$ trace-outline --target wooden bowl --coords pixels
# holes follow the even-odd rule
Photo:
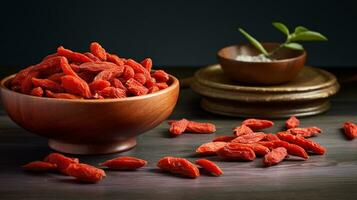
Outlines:
[[[88,100],[73,100],[38,97],[22,94],[8,89],[9,81],[16,75],[11,75],[1,81],[1,96],[3,105],[8,114],[13,121],[23,128],[31,132],[44,137],[49,138],[49,145],[52,149],[67,153],[76,154],[101,154],[110,153],[128,150],[136,145],[136,136],[137,136],[157,126],[171,114],[176,104],[179,93],[179,82],[174,76],[170,76],[170,84],[168,88],[148,95],[118,99]]]
[[[274,55],[275,60],[271,62],[248,62],[236,60],[237,55],[248,55],[255,56],[260,54],[256,48],[251,45],[232,45],[224,48],[218,51],[217,56],[220,64],[225,75],[234,81],[247,84],[258,85],[268,85],[281,84],[293,80],[304,66],[306,58],[306,51],[300,51],[283,48]],[[279,46],[279,43],[263,43],[263,46],[269,51]]]

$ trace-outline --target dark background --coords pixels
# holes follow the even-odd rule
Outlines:
[[[224,1],[164,1],[99,1],[89,0],[85,1],[13,1],[2,3],[0,15],[1,21],[0,43],[1,67],[23,67],[37,62],[45,55],[54,52],[58,44],[79,51],[85,51],[91,41],[99,41],[109,52],[114,52],[122,56],[140,59],[148,56],[153,58],[156,65],[164,66],[200,66],[216,62],[215,52],[226,45],[247,42],[236,29],[242,27],[262,41],[283,41],[283,35],[271,26],[271,21],[280,21],[285,23],[291,28],[297,25],[302,25],[325,34],[329,38],[328,42],[309,43],[305,45],[309,55],[308,64],[318,66],[330,67],[335,66],[350,67],[357,66],[355,45],[357,44],[357,6],[351,1],[313,1],[309,0],[291,1],[287,0],[279,1],[246,0]]]

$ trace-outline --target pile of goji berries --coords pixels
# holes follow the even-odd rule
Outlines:
[[[40,63],[31,66],[18,72],[10,84],[10,88],[15,91],[36,96],[53,98],[76,99],[84,98],[89,99],[120,98],[143,95],[151,93],[167,88],[169,80],[169,75],[162,70],[151,71],[152,65],[152,61],[149,57],[139,63],[132,59],[121,58],[117,55],[108,53],[100,44],[94,42],[90,44],[90,52],[82,53],[72,51],[61,46],[58,48],[56,53],[46,56]]]
[[[322,133],[321,129],[315,127],[299,128],[300,122],[297,118],[293,116],[286,121],[286,131],[278,132],[277,134],[258,132],[262,130],[273,126],[274,122],[268,120],[256,119],[250,119],[244,120],[240,126],[234,128],[233,131],[234,136],[221,136],[217,137],[211,142],[203,144],[196,149],[196,152],[201,155],[216,155],[223,160],[251,161],[259,157],[263,157],[263,164],[266,166],[274,165],[279,163],[289,156],[296,156],[306,160],[310,156],[307,154],[312,154],[323,155],[327,150],[321,145],[307,138],[315,136]]]
[[[64,175],[70,176],[76,178],[78,181],[90,183],[95,183],[101,181],[106,175],[105,170],[83,163],[79,163],[79,158],[70,158],[58,153],[51,153],[42,161],[34,161],[27,164],[23,166],[24,170],[35,172],[44,172],[57,171]],[[99,165],[106,168],[113,170],[135,170],[144,166],[147,164],[147,161],[133,157],[118,157],[104,162]]]

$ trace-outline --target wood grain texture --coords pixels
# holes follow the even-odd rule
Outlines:
[[[167,200],[176,199],[269,199],[357,199],[357,140],[353,141],[346,140],[340,130],[342,122],[346,120],[352,120],[357,121],[357,96],[355,92],[356,84],[342,85],[342,91],[332,99],[332,108],[326,114],[300,119],[303,126],[317,125],[325,131],[322,135],[312,139],[328,147],[328,153],[323,156],[313,156],[307,161],[286,161],[279,165],[268,168],[263,168],[261,158],[251,162],[216,162],[225,172],[221,177],[212,177],[204,174],[195,180],[177,177],[158,171],[155,163],[163,156],[168,155],[185,157],[191,160],[195,160],[194,150],[199,145],[210,140],[217,135],[231,134],[231,128],[244,120],[240,118],[224,117],[205,112],[199,106],[199,95],[190,90],[183,90],[176,108],[170,119],[176,119],[184,117],[195,120],[214,122],[217,126],[217,134],[205,135],[185,134],[176,138],[169,137],[168,131],[168,125],[164,122],[154,129],[138,137],[138,146],[130,151],[120,154],[111,154],[99,156],[80,156],[81,161],[92,164],[96,164],[106,159],[121,155],[136,156],[149,161],[148,165],[142,169],[134,172],[122,172],[108,171],[106,179],[96,185],[86,184],[80,184],[67,177],[56,174],[47,174],[39,175],[23,172],[20,167],[27,162],[40,159],[51,151],[47,146],[47,141],[22,129],[15,124],[0,109],[0,199],[124,199],[163,199]],[[276,120],[276,126],[268,130],[272,132],[280,130],[283,125],[283,120]],[[215,157],[210,158],[215,161]]]

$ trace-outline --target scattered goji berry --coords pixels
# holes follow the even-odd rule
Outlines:
[[[296,128],[297,127],[300,125],[300,121],[294,116],[291,116],[285,123],[286,129]]]
[[[181,120],[169,122],[170,126],[169,132],[173,135],[176,136],[182,134],[186,129],[189,122],[189,121],[185,119],[181,119]]]
[[[240,136],[253,133],[253,130],[249,128],[249,127],[243,124],[240,126],[236,127],[233,129],[233,133],[237,136]]]
[[[120,157],[105,161],[105,162],[100,164],[101,166],[105,166],[109,168],[109,169],[118,170],[135,170],[144,166],[147,164],[147,161],[138,158],[125,156],[124,157]]]
[[[160,82],[158,83],[165,82],[165,83],[169,80],[169,76],[165,71],[161,70],[156,70],[155,72],[150,75],[154,78],[155,78],[156,82]]]
[[[223,142],[229,142],[236,138],[236,136],[219,136],[215,137],[212,141],[213,142],[220,142],[218,141]]]
[[[245,143],[231,143],[231,145],[237,146],[248,147],[252,149],[257,156],[263,156],[268,153],[270,152],[269,148],[257,143],[243,144]]]
[[[243,124],[247,126],[253,130],[254,131],[268,128],[273,126],[274,124],[274,122],[268,120],[256,119],[247,119],[242,122],[242,124]]]
[[[31,90],[31,95],[35,96],[42,97],[44,93],[43,89],[40,87],[36,87]]]
[[[139,96],[144,95],[148,93],[148,89],[141,84],[137,81],[134,79],[133,78],[129,79],[126,83],[126,86],[128,90],[131,94],[135,96]]]
[[[208,134],[214,133],[216,130],[216,128],[214,124],[210,123],[204,123],[192,121],[189,121],[189,122],[185,130],[185,132],[193,133]]]
[[[57,169],[57,165],[52,163],[41,161],[34,161],[22,166],[22,168],[26,170],[26,171],[41,172],[51,171]]]
[[[255,153],[254,152],[251,148],[247,147],[244,147],[240,145],[236,145],[233,143],[227,143],[224,147],[220,148],[217,152],[217,154],[221,159],[228,160],[234,160],[251,161],[255,159],[256,157]]]
[[[316,127],[309,127],[307,128],[292,128],[287,130],[290,134],[297,135],[301,136],[306,138],[316,136],[316,135],[321,133],[323,131],[320,128]]]
[[[75,164],[79,163],[79,160],[77,158],[73,158],[67,157],[61,154],[57,153],[50,153],[44,160],[44,162],[47,162],[58,165],[57,166],[57,168],[61,173],[66,174],[67,174],[67,169],[70,164]]]
[[[288,154],[300,157],[306,159],[309,157],[306,151],[301,147],[295,144],[292,144],[285,141],[280,140],[276,140],[274,141],[263,141],[257,142],[260,144],[269,148],[270,149],[278,148],[279,147],[283,147],[287,149],[288,153]]]
[[[247,143],[245,144],[252,143],[257,143],[259,141],[263,140],[265,138],[265,134],[261,132],[255,132],[257,133],[252,133],[240,136],[236,138],[231,141],[233,143]]]
[[[174,174],[178,174],[187,177],[192,178],[196,178],[200,175],[199,170],[196,166],[186,159],[167,156],[162,158],[158,161],[157,166],[162,170],[170,172]]]
[[[270,133],[266,133],[268,134],[265,134],[265,136],[264,140],[269,141],[271,141],[280,140],[278,136],[274,134]]]
[[[345,136],[349,139],[351,140],[357,137],[357,125],[351,122],[345,122],[343,126]]]
[[[215,176],[219,176],[223,174],[223,171],[213,162],[209,160],[205,159],[198,159],[200,160],[196,160],[195,163],[200,166],[204,169],[210,173]]]
[[[100,44],[96,42],[92,42],[90,45],[90,50],[92,54],[102,60],[102,61],[106,61],[107,59],[107,55],[105,50]]]
[[[326,151],[326,149],[324,147],[317,143],[311,140],[305,139],[305,138],[301,136],[297,136],[287,133],[284,133],[282,132],[277,134],[277,136],[282,140],[290,143],[295,144],[303,148],[307,151],[312,152],[316,154],[323,155]]]
[[[32,78],[32,83],[34,87],[40,87],[44,89],[50,90],[54,92],[62,92],[63,90],[61,86],[57,83],[53,81],[48,79],[44,79]]]
[[[87,83],[83,80],[78,77],[70,75],[66,75],[61,77],[62,83],[61,87],[62,86],[66,92],[77,95],[87,98],[89,98],[92,96],[91,93],[90,89]]]
[[[287,150],[283,147],[279,147],[274,149],[273,150],[264,156],[263,162],[265,166],[270,166],[275,165],[279,163],[285,159],[287,155]]]
[[[225,146],[228,143],[224,142],[210,142],[203,144],[196,149],[196,153],[198,153],[202,155],[216,155],[217,151],[221,148]]]
[[[113,87],[107,87],[103,89],[99,91],[98,90],[98,94],[102,96],[102,97],[109,98],[122,98],[126,97],[126,93],[125,90]]]
[[[68,175],[74,177],[78,180],[82,182],[93,183],[95,183],[102,180],[106,175],[104,171],[103,170],[90,165],[81,163],[76,163],[78,164],[70,164],[67,168],[66,173],[67,171]]]
[[[141,65],[149,72],[151,72],[151,69],[153,65],[152,60],[151,58],[145,58],[145,59],[141,61]]]
[[[65,57],[72,62],[80,62],[78,63],[92,62],[92,60],[85,55],[81,53],[70,51],[72,50],[66,49],[62,46],[61,46],[57,48],[57,53],[59,56],[63,56]]]

